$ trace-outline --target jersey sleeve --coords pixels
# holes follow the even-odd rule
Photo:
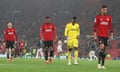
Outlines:
[[[109,26],[110,32],[113,32],[112,20],[112,17],[110,17]]]
[[[58,39],[57,38],[57,33],[55,25],[53,23],[53,28],[54,40]]]
[[[15,36],[15,40],[18,41],[17,32],[15,28],[14,30]]]
[[[79,37],[80,33],[80,25],[78,23],[78,29],[77,34]]]
[[[68,36],[68,30],[69,32],[68,24],[66,24],[64,35],[67,36]]]

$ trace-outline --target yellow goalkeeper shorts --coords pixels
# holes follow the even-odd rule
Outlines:
[[[77,47],[78,49],[78,39],[69,39],[67,42],[67,44],[68,48],[72,48]]]

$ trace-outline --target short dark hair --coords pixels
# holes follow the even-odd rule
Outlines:
[[[12,21],[7,21],[7,25],[9,23],[12,23]]]
[[[44,17],[47,18],[51,18],[48,16]]]
[[[108,8],[107,5],[102,5],[101,9],[102,8]]]
[[[75,16],[73,16],[73,20],[76,20],[78,18]]]

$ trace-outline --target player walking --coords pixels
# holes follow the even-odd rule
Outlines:
[[[57,35],[56,34],[56,29],[55,25],[51,22],[50,17],[46,17],[45,19],[45,23],[43,23],[40,29],[40,37],[43,41],[44,48],[43,49],[46,62],[46,64],[51,63],[52,63],[52,59],[54,55],[53,43],[56,39]],[[50,55],[49,61],[48,58],[48,52]]]
[[[71,52],[73,48],[74,50],[74,64],[78,64],[78,60],[77,62],[78,56],[78,38],[80,34],[80,25],[76,22],[77,18],[78,17],[73,17],[72,22],[67,23],[65,29],[65,35],[68,40],[67,42],[68,52],[68,65],[71,65]]]
[[[99,47],[100,51],[99,50],[98,64],[98,68],[100,69],[102,69],[100,68],[105,69],[104,62],[105,62],[106,50],[106,49],[108,45],[108,39],[110,34],[110,39],[113,39],[113,34],[112,21],[112,17],[111,16],[107,14],[107,11],[108,9],[106,5],[103,5],[101,9],[101,13],[100,14],[96,16],[94,24],[94,39],[98,39],[99,43]]]
[[[14,51],[16,50],[14,49],[14,43],[16,43],[17,42],[17,33],[16,33],[16,29],[14,27],[12,27],[12,22],[8,22],[8,24],[7,25],[8,27],[4,30],[4,40],[6,44],[7,59],[8,59],[8,61],[13,61],[13,57],[14,57]],[[11,56],[10,56],[10,53],[11,53]],[[11,52],[10,52],[11,51]]]

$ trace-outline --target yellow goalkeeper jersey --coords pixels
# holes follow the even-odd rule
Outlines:
[[[80,25],[77,23],[76,22],[73,26],[72,22],[68,23],[67,22],[65,29],[65,36],[66,36],[71,39],[73,39],[77,38],[80,34]]]

